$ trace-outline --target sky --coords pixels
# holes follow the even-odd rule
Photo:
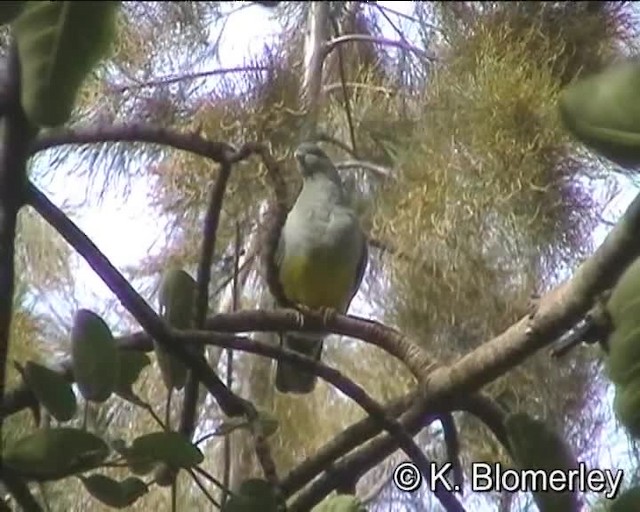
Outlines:
[[[72,218],[119,269],[134,264],[151,251],[155,252],[161,248],[161,229],[155,217],[150,215],[148,209],[148,186],[146,181],[139,179],[133,182],[127,199],[123,202],[121,190],[109,190],[101,203],[82,210]],[[268,19],[269,13],[264,8],[254,5],[239,11],[229,19],[225,35],[220,46],[220,61],[211,68],[223,68],[239,66],[245,59],[262,51],[264,41],[277,31],[277,25]],[[86,307],[93,307],[111,297],[110,292],[88,266],[79,256],[74,256],[74,263],[77,279],[76,298]],[[81,178],[70,188],[68,181],[62,178],[41,186],[57,205],[66,202],[79,203],[83,198],[78,194],[84,193],[87,184]],[[602,447],[600,460],[603,467],[616,466],[626,449],[626,441],[614,424],[610,424],[604,435],[605,439],[618,439],[615,443],[599,443]],[[615,222],[640,190],[630,180],[619,178],[620,192],[610,204],[603,218]],[[609,225],[601,224],[593,234],[594,246],[600,244],[610,229]],[[409,2],[379,2],[401,12],[408,12]],[[383,20],[381,25],[389,30],[388,38],[395,39],[396,35]]]

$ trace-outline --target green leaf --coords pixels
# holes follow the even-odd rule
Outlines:
[[[64,1],[53,2],[29,1],[20,15],[13,23],[13,29],[17,42],[22,72],[22,104],[30,120],[38,125],[52,127],[65,123],[71,115],[77,92],[88,74],[101,58],[107,55],[115,30],[115,15],[121,2],[103,1],[88,1],[84,2]]]
[[[338,495],[327,498],[313,508],[311,512],[367,512],[366,508],[356,496],[350,495]]]
[[[125,350],[118,350],[118,369],[119,367],[118,377],[115,388],[115,393],[128,400],[132,396],[136,397],[132,390],[132,387],[139,377],[143,369],[151,363],[150,359],[144,352]]]
[[[76,313],[71,334],[73,372],[79,389],[85,399],[96,402],[103,402],[108,399],[114,390],[118,381],[118,351],[112,333],[107,325],[101,317],[89,310],[81,309]]]
[[[237,492],[230,496],[224,507],[222,508],[222,512],[277,512],[281,510],[282,502],[279,498],[277,493],[269,482],[259,479],[248,479],[241,484]]]
[[[144,481],[135,477],[129,477],[122,481],[118,481],[101,474],[94,474],[87,477],[80,477],[85,488],[94,498],[111,507],[120,509],[125,508],[131,505],[139,498],[148,492],[148,488]]]
[[[516,464],[522,469],[543,470],[549,472],[555,470],[566,471],[577,468],[577,461],[562,438],[541,421],[533,418],[524,413],[515,413],[507,416],[505,426],[511,447],[511,454]],[[549,492],[540,491],[531,492],[540,512],[570,512],[578,509],[576,493],[568,491],[564,492]]]
[[[24,375],[28,385],[31,390],[40,404],[48,410],[56,420],[62,422],[70,420],[75,414],[77,407],[76,397],[71,386],[61,374],[46,367],[30,361],[26,363],[24,370]]]
[[[613,406],[614,411],[618,419],[632,437],[636,438],[640,438],[640,389],[635,381],[626,385],[616,385]]]
[[[27,1],[4,1],[0,3],[0,24],[5,24],[10,22],[20,14],[26,5]]]
[[[640,508],[640,487],[634,487],[627,490],[614,500],[610,508],[610,512],[637,512]]]
[[[145,457],[141,458],[136,458],[131,452],[125,441],[121,439],[115,439],[111,441],[111,448],[125,459],[128,466],[132,473],[136,475],[144,475],[149,473],[154,470],[154,469],[157,464],[155,461]]]
[[[197,447],[196,447],[181,434],[177,432],[168,431],[170,432],[158,432],[145,435],[134,440],[128,451],[130,456],[134,459],[141,461],[148,461],[163,462],[173,468],[189,468],[198,465],[204,460],[204,456]]]
[[[613,66],[604,71],[581,80],[567,87],[561,95],[559,106],[563,121],[574,136],[609,159],[623,166],[633,167],[640,164],[640,63],[631,61]]]
[[[197,286],[192,277],[186,271],[176,268],[170,268],[163,275],[158,294],[160,313],[170,326],[177,329],[185,329],[193,326],[195,301]],[[167,389],[182,389],[186,381],[187,370],[183,363],[170,354],[154,340],[154,347],[163,380]]]
[[[60,479],[70,475],[83,472],[99,466],[109,454],[109,448],[103,440],[88,432],[78,429],[65,427],[52,429],[38,429],[6,447],[4,458],[4,463],[25,478],[41,481]]]

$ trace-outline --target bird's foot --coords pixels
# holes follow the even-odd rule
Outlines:
[[[297,303],[293,305],[296,316],[296,320],[301,331],[304,327],[304,315],[309,313],[313,311],[307,306],[303,304]]]
[[[335,308],[327,307],[322,307],[318,310],[322,317],[324,326],[325,326],[333,320],[334,320],[338,313],[338,312]]]

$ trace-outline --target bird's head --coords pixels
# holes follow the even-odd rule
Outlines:
[[[298,163],[299,169],[304,179],[309,178],[322,174],[333,180],[340,180],[337,171],[332,161],[323,150],[314,143],[310,142],[304,142],[297,147],[294,153],[294,156]]]

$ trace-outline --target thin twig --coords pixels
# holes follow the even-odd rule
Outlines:
[[[238,311],[239,292],[238,288],[239,266],[241,238],[240,225],[236,221],[235,244],[232,280],[232,311]],[[222,496],[222,506],[224,506],[228,498],[228,494],[226,490],[229,489],[231,469],[231,435],[224,436],[224,444],[223,448],[224,452],[223,479],[223,486],[224,490]],[[233,380],[233,351],[227,348],[227,387],[232,390]]]
[[[203,230],[203,238],[197,272],[197,291],[195,307],[194,322],[195,327],[199,329],[203,326],[207,314],[209,285],[211,277],[211,271],[221,210],[227,183],[231,173],[231,165],[226,162],[221,165],[216,181],[211,189]],[[198,393],[199,381],[190,369],[186,380],[182,412],[180,420],[179,431],[190,439],[193,434],[196,424]],[[227,393],[232,394],[231,389],[227,388]]]
[[[358,155],[357,143],[354,124],[351,111],[349,90],[346,85],[347,79],[342,48],[339,44],[337,47],[338,57],[338,66],[344,101],[344,108],[350,135],[354,155]],[[340,37],[340,30],[335,17],[331,16],[330,17],[333,27],[335,37]]]
[[[224,505],[219,503],[215,499],[209,492],[206,488],[200,481],[193,469],[188,469],[188,472],[193,480],[206,497],[213,505],[219,509]]]
[[[162,77],[144,82],[129,85],[115,86],[112,88],[114,92],[120,94],[128,91],[151,87],[164,86],[185,81],[190,81],[206,77],[249,72],[254,72],[269,71],[271,68],[264,66],[237,66],[239,67],[221,68],[199,72],[190,73],[186,73],[178,76]]]
[[[374,43],[379,45],[395,47],[407,51],[416,55],[421,58],[432,61],[437,61],[438,59],[434,56],[423,50],[407,43],[403,41],[399,41],[365,34],[349,34],[340,36],[326,42],[324,48],[325,53],[328,54],[338,46],[346,43],[355,42],[359,43],[364,42]]]
[[[36,138],[30,146],[30,153],[34,153],[62,145],[72,145],[91,144],[111,142],[141,142],[171,147],[210,159],[219,163],[225,162],[229,156],[235,153],[235,148],[226,143],[211,141],[201,136],[197,133],[179,133],[160,127],[141,124],[117,124],[113,125],[100,125],[50,131]]]

